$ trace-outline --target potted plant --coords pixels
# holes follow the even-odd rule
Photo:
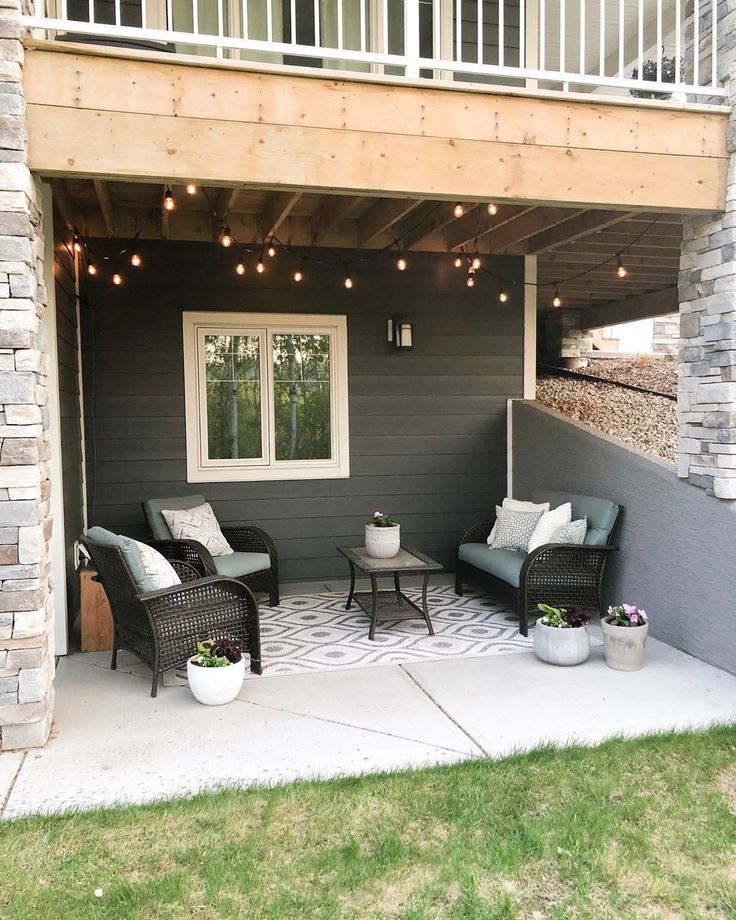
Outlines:
[[[631,671],[641,669],[644,663],[645,647],[648,631],[648,618],[645,611],[633,605],[622,604],[609,607],[607,616],[602,619],[602,628],[605,658],[608,666],[617,670]]]
[[[382,559],[393,558],[400,550],[400,525],[394,522],[389,515],[376,510],[373,515],[371,520],[365,524],[365,548],[369,556]]]
[[[224,638],[207,640],[197,643],[197,653],[187,661],[187,675],[191,691],[198,701],[206,705],[220,705],[233,701],[240,690],[244,677],[245,660],[242,655],[240,645],[236,640]]]
[[[656,59],[650,59],[642,63],[641,80],[649,82],[675,83],[678,66],[677,58],[663,55],[660,62]],[[667,92],[645,90],[641,89],[630,89],[630,95],[636,98],[659,99],[665,100],[670,98],[672,94]],[[638,67],[632,70],[631,78],[635,80],[639,79],[639,71]],[[680,75],[684,76],[684,61],[680,61]],[[658,78],[658,63],[661,63],[661,78]]]
[[[537,622],[534,631],[534,650],[537,657],[544,662],[561,666],[570,666],[582,663],[590,656],[590,641],[587,623],[592,614],[579,608],[563,609],[540,603],[536,605],[543,615]]]

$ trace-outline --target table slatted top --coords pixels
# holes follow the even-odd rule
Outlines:
[[[337,550],[354,564],[360,570],[367,573],[377,573],[386,574],[410,572],[417,573],[443,570],[443,565],[412,546],[402,545],[397,555],[388,559],[379,559],[370,557],[363,546],[356,547],[338,546]]]

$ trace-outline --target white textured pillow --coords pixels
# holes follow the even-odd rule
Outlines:
[[[517,500],[507,497],[503,499],[502,506],[503,509],[526,513],[541,512],[549,512],[549,502],[537,504],[532,502]],[[487,539],[487,544],[492,545],[496,536],[497,523],[495,523]]]
[[[146,579],[137,585],[143,594],[144,593],[174,586],[182,582],[170,562],[159,552],[154,548],[141,542],[133,540],[139,551]]]
[[[223,535],[218,522],[209,503],[204,504],[191,509],[174,511],[166,510],[161,511],[174,539],[181,540],[189,539],[199,541],[214,556],[219,556],[232,554],[233,550]]]
[[[584,543],[587,531],[587,518],[584,518],[573,521],[568,524],[560,526],[553,534],[550,542],[580,545]]]
[[[544,513],[540,519],[530,539],[528,547],[529,552],[545,544],[553,542],[552,537],[556,530],[561,527],[570,523],[572,519],[572,514],[571,503],[565,503],[556,508]]]
[[[496,509],[498,525],[494,541],[491,545],[491,549],[504,549],[516,551],[527,552],[529,540],[544,512],[520,512],[497,506]]]

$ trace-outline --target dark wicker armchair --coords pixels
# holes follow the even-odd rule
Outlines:
[[[152,539],[151,544],[171,562],[182,561],[194,567],[201,577],[222,574],[238,579],[255,593],[269,594],[269,606],[278,606],[280,601],[279,590],[278,553],[275,544],[269,535],[260,528],[248,524],[221,526],[222,533],[234,551],[234,555],[214,558],[202,544],[193,540],[174,540],[161,513],[162,507],[177,510],[192,508],[204,503],[206,499],[202,496],[188,496],[183,498],[144,501],[142,506]],[[248,562],[248,558],[263,558],[265,565],[252,571],[250,566],[246,564],[247,571],[239,572],[237,566],[240,561]]]
[[[153,671],[151,696],[156,697],[159,675],[166,669],[183,666],[196,651],[197,642],[209,638],[229,637],[239,640],[244,654],[250,654],[251,670],[258,675],[262,672],[258,604],[251,590],[239,580],[221,576],[199,577],[199,569],[185,561],[173,560],[172,564],[182,580],[182,584],[140,595],[119,547],[101,545],[86,537],[82,542],[88,550],[108,598],[113,616],[114,632],[111,668],[116,669],[118,651],[125,648],[150,665]]]
[[[487,546],[486,542],[493,526],[493,521],[474,525],[462,536],[456,569],[456,594],[462,597],[464,584],[477,586],[498,596],[513,607],[518,613],[520,634],[527,636],[529,615],[536,611],[538,602],[557,606],[577,606],[599,612],[603,609],[602,588],[604,570],[610,554],[619,548],[610,543],[620,511],[619,506],[605,500],[540,490],[531,496],[534,502],[549,500],[552,508],[566,501],[572,501],[574,519],[587,515],[589,522],[589,536],[595,541],[581,545],[561,544],[546,544],[519,558],[522,554],[508,553],[504,561],[505,570],[487,571],[462,556],[462,547],[467,544]],[[483,558],[482,554],[476,554],[476,562]],[[518,574],[518,584],[513,584]]]

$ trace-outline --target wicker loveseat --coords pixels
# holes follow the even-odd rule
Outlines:
[[[197,642],[209,638],[232,637],[240,642],[243,654],[250,654],[251,670],[259,675],[262,671],[258,604],[251,590],[239,580],[220,576],[201,578],[197,569],[184,561],[174,560],[172,564],[183,583],[167,588],[141,594],[121,548],[93,539],[94,529],[82,540],[96,568],[111,607],[114,629],[111,668],[116,669],[118,650],[128,650],[150,665],[153,672],[151,696],[156,697],[159,677],[164,670],[185,665],[189,657],[195,653]]]
[[[170,561],[179,560],[194,566],[202,577],[218,574],[239,579],[255,593],[269,594],[269,606],[279,605],[278,553],[274,543],[266,532],[250,524],[241,524],[221,527],[222,533],[235,552],[231,554],[213,557],[201,543],[193,540],[174,540],[161,510],[188,510],[206,503],[206,498],[201,495],[146,500],[142,506],[152,539],[152,545]]]
[[[518,613],[520,634],[528,635],[528,618],[540,602],[560,606],[579,606],[598,611],[602,608],[601,590],[604,568],[610,553],[617,549],[611,541],[621,508],[610,500],[550,490],[538,489],[531,494],[531,501],[538,503],[549,502],[551,510],[566,502],[571,502],[573,519],[588,518],[588,528],[584,545],[546,544],[528,553],[489,548],[487,540],[493,526],[493,520],[475,525],[465,533],[459,546],[456,570],[456,594],[462,597],[464,584],[480,587],[497,595],[512,605]]]

